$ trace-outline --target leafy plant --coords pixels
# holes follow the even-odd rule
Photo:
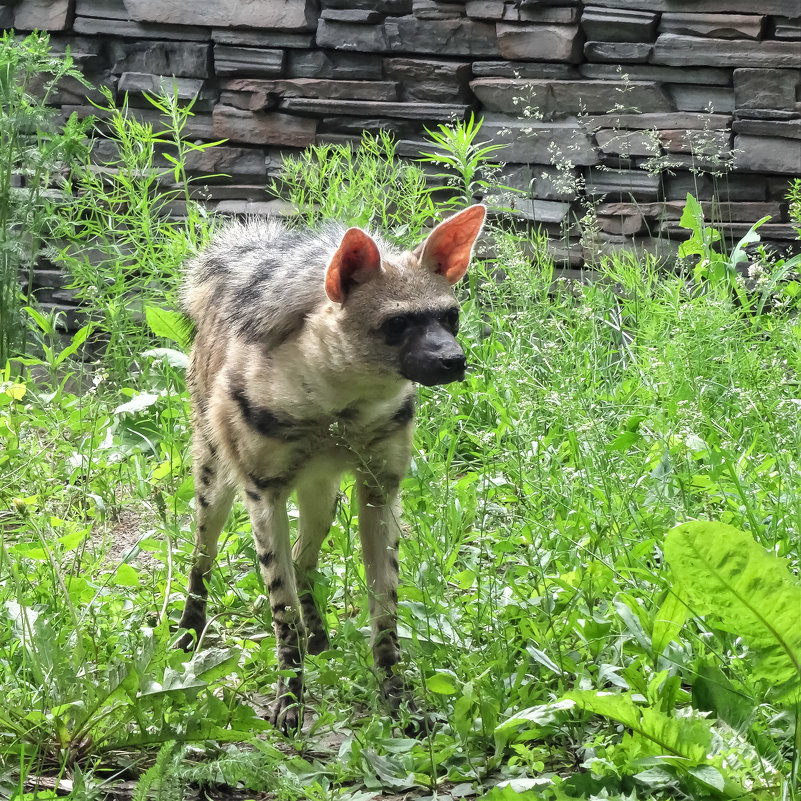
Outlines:
[[[801,699],[801,626],[798,619],[801,606],[801,585],[792,578],[785,562],[756,543],[750,535],[732,526],[716,522],[696,521],[683,524],[671,530],[665,540],[665,556],[697,614],[704,615],[709,623],[742,638],[748,645],[754,660],[753,678],[767,682],[776,689],[778,698],[787,703],[798,703]]]
[[[679,258],[699,257],[693,271],[693,276],[698,285],[716,292],[721,297],[736,297],[742,308],[757,317],[762,314],[767,301],[780,283],[794,270],[801,266],[801,254],[786,260],[780,259],[773,266],[771,274],[762,282],[757,296],[753,297],[746,291],[738,269],[749,261],[746,248],[760,241],[760,236],[756,230],[771,217],[764,217],[755,223],[729,254],[719,251],[717,246],[722,240],[722,235],[716,228],[705,225],[702,205],[689,193],[679,225],[693,232],[691,238],[679,246]]]
[[[80,121],[74,113],[62,127],[58,123],[58,110],[47,105],[49,98],[62,80],[69,78],[84,86],[89,86],[74,65],[68,50],[63,56],[51,54],[48,34],[35,32],[19,41],[12,31],[5,31],[0,38],[0,366],[12,355],[25,352],[26,346],[25,326],[20,311],[26,299],[31,300],[33,268],[37,260],[47,249],[57,217],[57,208],[69,198],[69,170],[86,154],[85,133],[92,120]]]
[[[156,131],[151,124],[139,121],[125,103],[117,109],[108,90],[103,90],[108,104],[100,109],[107,131],[105,136],[113,145],[117,154],[96,165],[97,156],[85,160],[75,178],[76,196],[68,216],[63,217],[58,233],[66,243],[60,254],[60,263],[66,268],[85,310],[93,316],[95,340],[102,340],[107,364],[119,375],[130,373],[131,363],[151,344],[144,324],[145,308],[154,301],[175,303],[181,264],[207,240],[212,225],[202,205],[190,196],[191,183],[201,179],[187,175],[187,157],[192,153],[212,147],[219,143],[191,143],[182,135],[194,103],[181,105],[174,96],[146,97],[162,115],[164,128]],[[186,212],[177,218],[170,214],[171,203],[182,202]]]
[[[277,196],[287,198],[298,213],[298,224],[315,226],[323,220],[334,219],[353,226],[372,227],[399,241],[407,243],[421,238],[423,229],[436,217],[436,210],[425,189],[425,176],[420,168],[397,157],[397,146],[391,134],[382,130],[375,136],[364,131],[359,146],[323,144],[310,147],[296,155],[282,155],[282,168],[278,178],[270,187]]]
[[[456,192],[444,202],[452,206],[469,205],[486,194],[487,190],[498,188],[491,180],[500,166],[492,160],[492,154],[505,148],[505,144],[493,144],[477,141],[483,122],[483,118],[476,120],[472,112],[469,120],[456,122],[450,125],[440,124],[437,130],[426,129],[430,143],[439,149],[435,152],[421,152],[419,160],[423,162],[446,168],[447,172],[435,173],[434,177],[444,180],[447,186]],[[439,188],[435,187],[428,191],[437,192]]]

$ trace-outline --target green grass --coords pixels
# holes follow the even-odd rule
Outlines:
[[[726,252],[690,197],[682,222],[693,234],[678,273],[623,255],[597,265],[601,280],[585,285],[556,280],[544,238],[493,230],[495,260],[473,265],[463,288],[463,335],[472,369],[465,383],[421,392],[415,454],[403,487],[406,532],[401,544],[400,630],[407,678],[437,725],[428,737],[407,740],[381,707],[367,639],[369,624],[352,486],[344,483],[334,526],[324,548],[316,590],[334,634],[331,651],[308,659],[307,729],[291,740],[278,735],[261,717],[278,676],[267,601],[244,508],[238,503],[226,528],[210,589],[212,625],[195,657],[172,648],[191,556],[193,489],[189,460],[190,416],[175,316],[172,306],[181,262],[208,238],[214,223],[190,197],[187,164],[193,149],[180,135],[191,109],[154,97],[166,120],[161,130],[138,124],[125,109],[102,108],[118,155],[94,169],[89,161],[73,169],[74,202],[48,210],[62,242],[60,255],[92,321],[66,344],[52,318],[29,306],[28,355],[0,365],[0,797],[31,801],[59,796],[74,799],[227,797],[364,801],[377,793],[555,801],[575,799],[798,799],[801,764],[801,591],[798,579],[801,548],[801,401],[797,261]],[[366,137],[358,149],[319,147],[287,161],[277,185],[299,206],[299,226],[329,215],[381,228],[389,238],[413,244],[448,197],[485,189],[493,164],[474,122],[430,133],[443,173],[431,187],[419,166],[392,162],[394,142]],[[752,262],[755,285],[747,289],[739,275]],[[183,219],[165,214],[177,201],[187,204]],[[798,185],[788,195],[798,222]]]
[[[0,714],[1,789],[22,799],[22,775],[79,776],[85,798],[123,778],[140,777],[140,797],[180,798],[190,781],[277,792],[281,798],[358,797],[362,790],[426,794],[468,782],[480,795],[501,779],[533,798],[583,798],[606,791],[612,798],[798,798],[798,707],[757,676],[747,642],[686,610],[668,627],[675,577],[662,558],[666,531],[693,518],[723,521],[742,529],[798,572],[800,523],[799,324],[789,308],[753,318],[716,293],[691,293],[684,279],[657,276],[651,266],[623,260],[607,264],[607,280],[588,286],[553,283],[549,264],[530,266],[507,235],[500,235],[505,278],[498,281],[494,264],[476,265],[470,276],[462,326],[472,368],[466,383],[422,392],[414,464],[404,484],[405,537],[401,546],[400,620],[407,674],[438,723],[435,733],[419,741],[401,739],[378,705],[365,632],[368,625],[355,513],[347,483],[321,565],[318,589],[335,632],[332,651],[309,661],[308,731],[287,742],[257,716],[277,677],[268,613],[245,512],[238,506],[226,530],[209,606],[217,614],[205,651],[193,659],[170,649],[169,625],[178,621],[191,549],[188,412],[181,370],[153,357],[139,356],[122,384],[86,367],[65,384],[7,381],[0,392],[0,533],[0,680],[6,700]],[[597,691],[618,693],[644,715],[639,731]]]

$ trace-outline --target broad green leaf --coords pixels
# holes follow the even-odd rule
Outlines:
[[[437,673],[426,680],[426,687],[432,692],[439,694],[448,695],[455,694],[457,690],[452,678],[446,674],[442,673]]]
[[[717,717],[736,729],[745,729],[755,716],[757,711],[749,694],[739,690],[717,666],[708,665],[700,667],[692,685],[692,704],[696,709],[714,712]]]
[[[115,573],[115,584],[127,587],[136,587],[139,583],[139,577],[137,571],[130,565],[126,563],[121,563],[118,567]]]
[[[171,366],[180,369],[186,369],[188,365],[188,356],[181,351],[169,348],[155,348],[145,351],[142,355],[150,358],[161,359]]]
[[[681,630],[688,616],[688,610],[685,604],[674,591],[670,590],[667,595],[654,620],[652,635],[652,647],[655,654],[661,654],[669,643],[674,640]]]
[[[676,718],[670,717],[650,707],[636,705],[629,694],[611,694],[592,691],[574,691],[566,694],[565,698],[572,700],[583,710],[615,720],[653,743],[664,753],[682,757],[695,765],[703,764],[711,742],[711,725],[703,719],[688,717]]]
[[[127,413],[133,413],[141,411],[150,407],[159,400],[159,395],[144,392],[136,395],[129,401],[120,405],[114,409],[114,414]]]
[[[664,550],[665,556],[696,611],[718,627],[742,637],[753,653],[755,661],[754,676],[780,688],[781,697],[795,696],[801,688],[801,586],[793,579],[785,562],[767,551],[748,534],[726,524],[702,521],[681,524],[666,535]]]
[[[145,311],[147,324],[156,336],[169,339],[179,344],[182,348],[187,349],[190,343],[189,328],[186,317],[182,313],[153,306],[146,306]]]

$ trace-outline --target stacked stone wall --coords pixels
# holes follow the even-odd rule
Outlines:
[[[50,31],[55,48],[69,48],[89,79],[122,95],[145,116],[154,116],[142,94],[173,85],[182,98],[199,97],[186,133],[200,140],[228,139],[226,144],[199,155],[192,167],[199,173],[228,173],[208,186],[208,204],[224,213],[269,213],[277,208],[264,187],[278,171],[281,153],[313,143],[356,141],[363,131],[389,130],[398,138],[400,154],[413,158],[422,148],[423,128],[474,113],[484,117],[483,135],[508,147],[497,154],[504,167],[500,180],[524,193],[513,202],[520,220],[538,224],[569,245],[561,255],[576,267],[588,256],[576,223],[588,198],[597,211],[595,242],[602,248],[634,247],[667,251],[686,235],[677,225],[687,191],[703,199],[729,239],[743,234],[754,221],[768,214],[772,219],[761,231],[777,248],[790,248],[796,236],[788,220],[785,196],[790,178],[801,174],[801,1],[611,0],[583,3],[568,0],[321,0],[21,0],[0,5],[0,21],[22,33],[36,28]],[[54,100],[67,113],[96,113],[79,86],[65,84]]]

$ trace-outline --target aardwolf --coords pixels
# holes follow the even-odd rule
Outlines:
[[[382,691],[396,711],[406,694],[401,676],[392,671],[400,658],[397,630],[399,487],[410,461],[415,405],[414,381],[429,386],[463,380],[467,361],[456,339],[460,311],[452,289],[465,273],[485,216],[485,207],[476,204],[439,224],[415,250],[401,252],[361,229],[331,225],[316,233],[289,231],[276,221],[231,224],[188,266],[181,300],[196,329],[187,377],[193,403],[196,524],[194,559],[180,628],[187,630],[179,644],[188,648],[205,627],[208,578],[216,555],[218,539],[238,487],[244,487],[261,571],[268,590],[280,669],[294,671],[292,678],[280,678],[269,718],[285,732],[302,723],[303,655],[320,653],[329,647],[327,631],[313,598],[311,572],[316,569],[320,547],[332,523],[342,473],[354,473],[359,507],[359,527],[368,589],[374,663],[383,672]],[[300,514],[297,541],[291,546],[286,502],[294,489]]]

